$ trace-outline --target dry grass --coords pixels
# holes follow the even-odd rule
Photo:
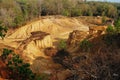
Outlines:
[[[117,47],[115,47],[107,46],[102,39],[103,38],[103,34],[102,36],[96,37],[89,40],[94,44],[92,48],[89,52],[82,52],[79,50],[77,50],[77,51],[73,53],[69,53],[69,54],[66,58],[65,56],[63,57],[58,56],[56,57],[60,57],[55,60],[55,61],[58,60],[58,63],[62,65],[65,69],[70,69],[71,71],[71,75],[68,75],[70,76],[65,79],[68,80],[119,80],[120,78],[120,49]]]

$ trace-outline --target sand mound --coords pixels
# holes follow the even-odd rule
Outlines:
[[[29,58],[33,59],[37,56],[40,56],[45,57],[44,53],[42,49],[46,49],[45,48],[54,46],[56,46],[51,43],[56,42],[56,40],[61,39],[67,39],[69,35],[69,33],[73,31],[74,30],[89,31],[89,27],[88,26],[81,23],[81,21],[76,18],[61,17],[52,16],[48,16],[46,17],[42,17],[42,18],[38,20],[25,25],[26,26],[23,26],[15,30],[14,33],[12,30],[12,34],[8,33],[9,35],[6,36],[5,39],[0,41],[0,43],[2,43],[8,46],[13,47],[16,49],[19,49],[25,53]]]
[[[44,18],[39,20],[26,25],[16,30],[14,33],[7,37],[8,38],[23,39],[27,38],[28,37],[29,37],[31,32],[40,31],[46,32],[51,34],[53,35],[57,35],[55,34],[59,35],[61,33],[68,32],[66,31],[79,30],[77,29],[84,31],[82,30],[86,31],[90,30],[88,28],[88,26],[83,25],[80,21],[75,18],[69,18],[65,17],[57,18],[53,16],[52,17],[48,17],[50,18],[46,17]]]

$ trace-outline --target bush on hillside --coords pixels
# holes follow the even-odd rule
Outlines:
[[[112,26],[108,26],[108,28],[106,30],[107,34],[103,37],[103,39],[108,46],[117,46],[115,45],[120,46],[120,42],[119,44],[120,38],[120,20],[117,20],[114,27]]]
[[[69,10],[63,10],[62,15],[66,16],[70,16],[71,14]]]
[[[120,33],[120,19],[118,19],[115,23],[115,25],[116,33]]]
[[[14,53],[12,50],[7,49],[3,49],[3,51],[2,56],[1,54],[2,59],[5,63],[9,69],[10,75],[9,74],[10,78],[10,79],[19,80],[34,80],[35,75],[33,73],[30,69],[30,64],[29,63],[25,63],[19,55]]]
[[[102,16],[102,23],[104,24],[106,21],[107,20],[105,16]]]
[[[71,11],[71,16],[74,16],[72,17],[77,16],[81,16],[82,15],[81,10],[77,8],[73,8]]]
[[[115,32],[114,26],[109,25],[106,30],[106,33],[109,34],[114,34]]]
[[[58,46],[59,49],[66,49],[66,47],[67,45],[65,40],[60,40]]]
[[[0,37],[3,39],[5,36],[7,31],[7,27],[3,26],[0,22]]]

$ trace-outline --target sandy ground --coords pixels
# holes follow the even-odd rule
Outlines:
[[[15,30],[16,31],[8,31],[9,33],[7,34],[9,34],[4,40],[0,40],[0,43],[2,43],[9,46],[16,48],[19,46],[19,42],[29,37],[31,32],[38,31],[43,31],[51,34],[51,35],[53,39],[53,41],[57,42],[56,41],[56,40],[61,39],[67,39],[69,35],[69,33],[73,31],[74,30],[88,31],[89,30],[87,25],[82,24],[78,19],[74,18],[61,17],[57,18],[53,16],[52,17],[50,16],[51,17],[46,17],[43,19],[37,20],[39,21],[32,22]],[[12,33],[10,36],[10,32]]]
[[[18,49],[18,48],[23,41],[24,40],[25,40],[31,36],[31,32],[42,31],[50,34],[52,38],[52,42],[54,47],[59,46],[57,45],[59,41],[59,40],[64,39],[64,40],[68,39],[69,35],[69,33],[73,31],[74,30],[89,31],[88,25],[83,24],[80,20],[76,18],[61,17],[49,16],[51,17],[47,16],[49,17],[45,17],[36,21],[34,21],[19,28],[14,30],[9,30],[6,37],[5,36],[4,40],[0,39],[0,49],[1,49],[7,46],[8,48],[8,46],[13,48],[14,49]],[[28,44],[27,48],[25,50],[24,48],[21,50],[19,50],[24,52],[21,52],[26,54],[24,55],[27,55],[30,59],[31,57],[31,60],[35,59],[38,55],[39,56],[45,57],[44,52],[44,50],[43,50],[36,46],[39,46],[37,45],[42,46],[44,44],[48,43],[49,40],[45,39],[46,41],[41,42],[43,43],[37,44]]]

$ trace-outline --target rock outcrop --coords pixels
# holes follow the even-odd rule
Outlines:
[[[68,37],[67,43],[70,47],[71,44],[72,46],[77,44],[81,42],[79,41],[81,41],[87,37],[88,33],[83,31],[75,30],[69,34],[69,39]]]
[[[36,57],[39,56],[46,57],[43,50],[44,49],[48,47],[52,47],[53,46],[52,43],[52,39],[50,35],[50,34],[44,32],[38,31],[36,32],[32,32],[30,37],[21,42],[21,43],[18,48],[18,49],[23,50],[23,54],[24,52],[27,56],[29,58],[32,60]]]
[[[38,32],[31,32],[31,36],[28,38],[22,41],[19,47],[22,47],[24,49],[28,46],[32,44],[39,48],[43,48],[52,47],[52,39],[50,35],[50,34],[40,31],[36,31]]]
[[[107,26],[90,26],[89,29],[89,34],[93,35],[94,34],[98,34],[99,35],[104,34],[107,28]]]
[[[83,24],[81,21],[76,18],[70,18],[62,16],[63,17],[59,16],[60,17],[52,16],[47,16],[46,18],[46,16],[36,21],[31,22],[15,30],[12,30],[12,32],[9,32],[5,38],[4,40],[0,40],[0,43],[2,43],[13,48],[18,49],[23,52],[22,53],[23,55],[23,53],[28,56],[31,60],[38,56],[46,57],[44,53],[44,49],[48,47],[49,47],[58,46],[56,45],[51,44],[54,42],[56,44],[57,44],[59,39],[67,39],[69,35],[70,32],[74,30],[86,31],[90,31],[89,30],[88,26]],[[53,52],[55,51],[51,51],[50,57],[52,53],[53,54],[54,54]]]

